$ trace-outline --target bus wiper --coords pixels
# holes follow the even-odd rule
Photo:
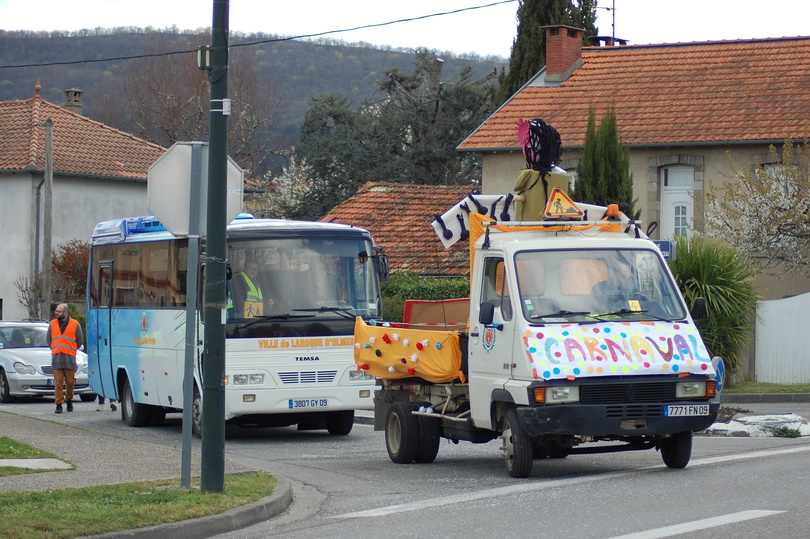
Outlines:
[[[340,315],[350,319],[354,319],[354,317],[351,313],[353,312],[353,308],[349,307],[331,306],[320,306],[322,307],[310,308],[304,308],[292,309],[293,311],[314,312],[322,313],[327,312],[334,312]]]
[[[622,308],[616,311],[607,313],[596,314],[590,315],[595,318],[599,318],[611,316],[620,316],[628,314],[642,314],[654,319],[664,321],[672,321],[666,318],[660,317],[656,315],[651,314],[646,310],[642,310]]]
[[[561,310],[556,312],[542,315],[537,315],[531,316],[531,320],[538,319],[564,316],[577,316],[590,315],[590,312],[586,311],[575,311]]]
[[[271,320],[284,320],[300,318],[311,318],[315,315],[292,314],[288,313],[282,313],[284,314],[265,315],[267,316],[256,317],[249,321],[239,324],[238,328],[243,329],[253,325],[260,322]]]

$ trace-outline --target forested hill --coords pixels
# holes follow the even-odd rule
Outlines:
[[[0,100],[26,99],[34,95],[35,81],[40,80],[43,98],[56,104],[65,103],[64,90],[74,88],[83,90],[83,115],[103,121],[110,117],[109,111],[102,115],[99,106],[110,107],[108,100],[95,99],[111,90],[135,60],[124,58],[158,52],[195,51],[199,43],[211,43],[198,33],[134,28],[118,28],[76,32],[0,31]],[[231,50],[249,51],[267,85],[274,88],[280,99],[279,113],[276,117],[277,133],[294,143],[311,96],[324,92],[349,96],[356,104],[376,91],[375,81],[393,67],[409,73],[414,69],[414,51],[409,49],[377,48],[370,45],[322,39],[317,41],[293,40],[280,42],[275,35],[231,33]],[[442,80],[455,80],[459,70],[468,65],[473,67],[475,79],[507,65],[507,59],[496,57],[457,56],[439,51],[439,56],[445,60]],[[196,53],[190,52],[177,56],[196,65]],[[123,109],[126,105],[123,95],[119,106]],[[126,123],[113,126],[126,130]]]

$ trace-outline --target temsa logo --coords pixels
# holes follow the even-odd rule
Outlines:
[[[320,358],[316,356],[304,356],[298,357],[298,356],[294,358],[297,361],[320,361]]]

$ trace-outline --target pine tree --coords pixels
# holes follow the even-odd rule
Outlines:
[[[585,36],[596,36],[595,20],[596,0],[581,0],[575,5],[569,0],[521,0],[517,14],[518,25],[516,38],[513,44],[508,73],[501,75],[497,101],[502,104],[535,75],[545,64],[546,39],[544,26],[562,24],[584,29]]]

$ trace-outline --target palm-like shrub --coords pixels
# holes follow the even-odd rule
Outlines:
[[[759,295],[753,281],[759,271],[755,263],[734,249],[715,240],[704,238],[694,238],[690,240],[683,236],[677,236],[677,257],[669,264],[690,309],[694,306],[697,297],[706,297],[707,317],[697,323],[701,334],[710,353],[724,358],[727,377],[733,375],[739,366],[741,355],[751,341],[756,315],[756,308]]]

